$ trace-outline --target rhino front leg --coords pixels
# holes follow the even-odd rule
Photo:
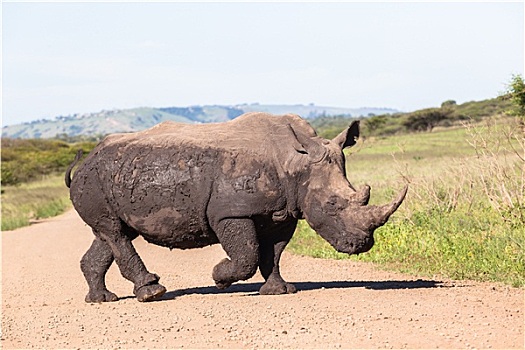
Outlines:
[[[113,293],[108,290],[105,284],[105,276],[107,271],[114,260],[113,254],[108,244],[98,238],[96,238],[81,260],[81,269],[84,275],[88,285],[89,291],[84,301],[91,303],[96,302],[109,302],[118,300],[118,297]]]
[[[220,242],[223,248],[229,257],[229,259],[224,259],[214,267],[212,275],[218,289],[224,289],[228,287],[233,283],[240,280],[246,280],[253,276],[256,272],[259,260],[259,246],[253,221],[249,219],[225,219],[219,222],[215,231]]]
[[[259,269],[266,282],[260,289],[259,293],[263,295],[272,295],[292,293],[296,293],[296,287],[292,284],[285,281],[280,275],[279,262],[282,253],[294,233],[297,221],[291,221],[284,227],[283,227],[278,231],[264,237],[260,243],[261,247],[260,252],[261,252]]]

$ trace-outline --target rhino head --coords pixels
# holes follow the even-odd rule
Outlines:
[[[370,187],[366,185],[361,190],[356,190],[346,178],[344,148],[353,146],[359,136],[359,121],[354,121],[349,127],[332,140],[323,139],[314,133],[309,135],[292,130],[295,141],[294,149],[301,154],[303,172],[300,181],[298,204],[303,216],[312,228],[338,251],[349,254],[357,254],[365,252],[371,249],[374,243],[374,230],[385,224],[390,217],[402,203],[409,187],[405,187],[391,203],[379,206],[368,204],[370,196]]]

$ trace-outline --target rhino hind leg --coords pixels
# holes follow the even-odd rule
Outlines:
[[[134,293],[138,300],[142,302],[154,300],[158,299],[166,292],[166,288],[158,283],[159,276],[148,271],[132,244],[131,239],[122,232],[114,232],[110,234],[100,234],[111,248],[113,255],[123,277],[134,283]]]
[[[260,253],[260,261],[259,268],[262,275],[266,281],[258,292],[262,295],[268,295],[289,294],[294,293],[297,291],[294,285],[285,281],[280,274],[279,263],[281,255],[292,236],[295,230],[296,222],[291,222],[290,225],[282,229],[277,233],[260,242],[261,246]]]
[[[88,285],[89,291],[85,299],[86,302],[91,303],[110,302],[118,300],[118,297],[113,293],[108,290],[105,284],[105,276],[107,271],[114,260],[113,254],[109,245],[105,242],[97,238],[96,237],[92,244],[81,260],[81,269],[84,275]]]
[[[220,243],[227,254],[229,258],[224,259],[214,267],[212,275],[218,289],[225,289],[235,282],[248,279],[254,275],[257,270],[259,259],[259,247],[254,224],[252,220],[248,219],[225,219],[220,222],[215,230]]]
[[[92,226],[93,232],[97,238],[108,246],[117,265],[123,277],[134,283],[134,294],[140,302],[154,300],[159,298],[166,292],[166,288],[158,283],[160,277],[155,274],[149,272],[133,246],[131,240],[137,237],[138,233],[131,229],[126,225],[115,215],[105,208],[100,206],[98,218]],[[97,248],[100,250],[92,252],[108,256],[107,249],[103,250],[104,253],[100,253],[101,249]],[[100,287],[95,290],[101,291]]]

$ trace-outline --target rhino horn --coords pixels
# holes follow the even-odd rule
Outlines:
[[[385,224],[389,218],[399,207],[405,198],[408,190],[408,184],[391,203],[382,206],[376,207],[374,218],[374,226],[379,227]]]

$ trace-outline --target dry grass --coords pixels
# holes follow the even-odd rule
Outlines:
[[[2,231],[8,230],[12,230],[16,228],[29,225],[31,221],[44,218],[55,216],[63,212],[71,206],[69,199],[69,192],[63,181],[63,176],[54,175],[46,177],[40,180],[16,186],[2,186],[2,203],[1,214],[2,212],[1,227]]]

